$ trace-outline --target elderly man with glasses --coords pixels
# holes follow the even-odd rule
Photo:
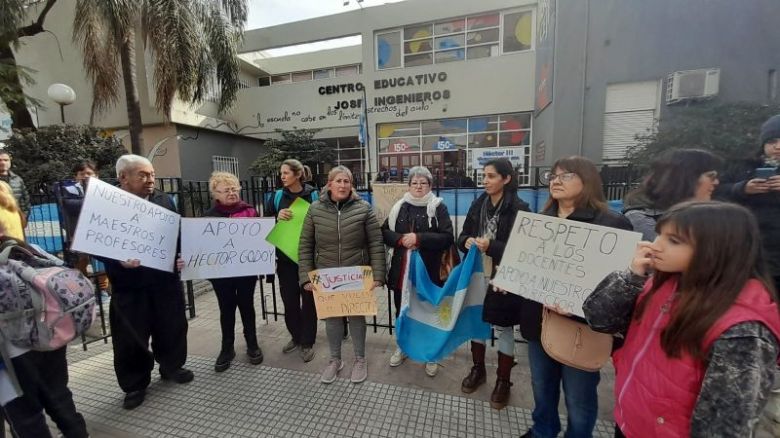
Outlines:
[[[124,409],[133,409],[142,404],[149,384],[155,360],[160,364],[159,370],[162,380],[168,380],[178,383],[189,383],[194,377],[192,371],[183,368],[187,354],[187,333],[188,329],[182,285],[177,272],[171,273],[147,267],[141,266],[139,260],[117,261],[101,257],[113,288],[113,293],[110,308],[110,321],[114,354],[114,367],[119,385],[126,394],[123,405]],[[123,155],[116,162],[116,171],[121,189],[174,212],[175,207],[170,197],[165,193],[155,189],[155,172],[150,160],[138,155]]]

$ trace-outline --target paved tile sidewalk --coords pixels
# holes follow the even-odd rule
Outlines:
[[[145,403],[134,411],[126,411],[121,408],[123,394],[116,384],[113,374],[113,353],[109,350],[90,356],[77,353],[71,355],[71,385],[77,405],[92,428],[92,436],[197,437],[512,437],[523,434],[530,422],[530,410],[512,407],[499,411],[491,409],[488,403],[481,400],[368,381],[356,386],[343,377],[331,385],[322,385],[316,373],[237,363],[228,371],[218,375],[213,372],[213,358],[189,356],[188,365],[196,374],[196,380],[187,386],[159,381],[156,373]],[[601,421],[597,427],[597,436],[611,436],[611,425]]]

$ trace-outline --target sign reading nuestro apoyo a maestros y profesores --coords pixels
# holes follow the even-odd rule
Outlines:
[[[90,178],[74,236],[72,249],[77,251],[121,261],[132,259],[140,259],[141,265],[169,272],[173,272],[180,218],[178,214],[111,185],[94,178]]]
[[[598,283],[609,273],[627,268],[630,263],[637,244],[641,239],[641,234],[634,232],[526,212],[519,212],[493,283],[497,287],[547,305],[559,305],[563,310],[583,317],[582,304]]]

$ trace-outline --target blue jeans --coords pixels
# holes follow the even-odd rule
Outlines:
[[[564,365],[551,358],[544,350],[540,342],[536,341],[528,341],[528,347],[532,384],[535,406],[532,414],[533,426],[531,430],[535,438],[556,438],[562,429],[558,413],[561,383],[562,381],[566,406],[568,414],[565,438],[581,438],[592,437],[598,412],[598,404],[597,387],[600,380],[600,372],[588,372]]]

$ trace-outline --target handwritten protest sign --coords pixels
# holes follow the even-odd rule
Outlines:
[[[387,217],[393,205],[404,196],[405,193],[408,192],[409,188],[408,184],[392,183],[376,183],[372,185],[372,192],[373,204],[378,222],[382,224]]]
[[[182,280],[219,278],[271,274],[275,273],[275,249],[264,240],[274,225],[274,218],[218,218],[182,218],[181,223],[181,256],[185,263],[181,276]]]
[[[308,273],[313,286],[313,291],[318,319],[341,316],[376,315],[377,311],[376,297],[373,291],[373,274],[370,266],[358,266],[354,267],[331,268],[316,270]]]
[[[547,305],[558,305],[566,311],[583,317],[582,304],[598,283],[610,272],[627,268],[631,261],[635,248],[641,237],[639,233],[531,213],[519,212],[493,283],[497,287]]]
[[[292,211],[292,218],[289,220],[280,220],[267,236],[266,241],[270,243],[286,255],[292,260],[297,263],[299,258],[298,252],[301,234],[304,220],[310,206],[308,202],[302,198],[298,197],[288,208]]]
[[[180,218],[178,214],[111,185],[94,178],[90,178],[85,195],[83,207],[76,227],[72,249],[81,252],[122,261],[130,259],[139,259],[142,265],[172,273],[176,256],[176,247]]]

